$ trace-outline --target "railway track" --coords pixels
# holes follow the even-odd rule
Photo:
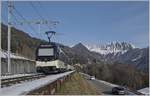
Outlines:
[[[10,86],[24,82],[30,81],[41,78],[47,76],[43,74],[36,74],[34,75],[27,76],[17,77],[13,78],[1,79],[1,88]]]

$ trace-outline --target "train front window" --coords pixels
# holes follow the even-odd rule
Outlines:
[[[42,48],[38,50],[38,56],[53,56],[54,54],[54,49],[52,48]]]

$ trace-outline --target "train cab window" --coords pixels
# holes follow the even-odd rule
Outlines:
[[[54,49],[52,48],[40,48],[38,51],[38,56],[53,56],[54,54]]]

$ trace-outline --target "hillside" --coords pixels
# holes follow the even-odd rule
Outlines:
[[[116,62],[124,64],[131,64],[136,67],[136,68],[145,72],[146,72],[150,71],[148,70],[149,62],[149,47],[145,48],[139,48],[133,47],[135,46],[129,43],[123,42],[112,42],[112,43],[104,45],[98,46],[94,45],[94,46],[80,44],[76,44],[73,48],[75,47],[76,50],[78,50],[78,53],[85,53],[83,54],[87,56],[91,56],[97,60],[97,59],[102,61],[106,63],[115,64]],[[84,51],[87,50],[87,52]],[[79,47],[76,47],[77,46]],[[90,52],[90,55],[89,54]]]
[[[20,54],[28,58],[34,59],[35,57],[35,51],[37,47],[40,43],[47,42],[30,36],[26,33],[22,31],[15,28],[12,28],[11,39],[11,49],[12,53],[15,53]],[[7,26],[3,24],[2,25],[2,49],[7,50]]]
[[[105,45],[93,46],[88,45],[88,46],[81,43],[76,44],[76,45],[71,48],[67,46],[65,46],[61,44],[63,47],[61,47],[65,54],[61,53],[60,59],[67,63],[74,64],[78,63],[82,64],[86,64],[105,63],[109,63],[113,64],[116,62],[122,63],[125,64],[133,64],[138,69],[143,71],[148,72],[148,67],[149,61],[148,56],[149,58],[149,52],[148,48],[141,48],[143,49],[136,48],[132,45],[128,43],[124,42],[113,42]],[[28,58],[35,59],[35,51],[39,44],[40,45],[41,43],[45,43],[48,41],[41,40],[30,36],[26,33],[22,31],[15,28],[12,28],[12,32],[11,48],[12,53],[15,53],[20,54]],[[3,24],[2,25],[2,49],[6,50],[7,48],[7,26]]]
[[[61,89],[57,90],[55,94],[56,95],[98,95],[99,94],[100,96],[100,92],[97,92],[95,88],[95,86],[93,86],[87,82],[88,81],[84,78],[83,77],[82,75],[77,72],[75,74],[74,73],[72,77],[71,75],[71,78],[66,82],[62,85]]]
[[[148,64],[149,60],[148,59],[148,55],[149,51],[148,48],[144,48],[142,49],[136,48],[132,45],[128,43],[124,42],[112,42],[112,43],[104,45],[98,46],[88,46],[81,43],[76,44],[76,45],[71,48],[63,45],[62,49],[65,53],[65,55],[63,54],[62,53],[60,59],[66,62],[67,63],[71,63],[76,64],[74,63],[87,64],[91,64],[100,62],[107,63],[113,63],[117,62],[125,64],[132,64],[138,68],[140,70],[144,70],[142,71],[148,72]],[[12,53],[16,53],[32,59],[35,59],[35,51],[39,44],[40,45],[41,43],[45,43],[46,41],[35,38],[30,36],[26,33],[22,31],[12,27],[11,48]],[[2,25],[2,49],[6,50],[7,48],[7,26],[3,24]]]
[[[28,58],[33,59],[35,59],[35,52],[37,47],[42,43],[46,43],[48,41],[41,40],[30,36],[26,33],[22,31],[15,28],[12,28],[11,39],[11,51],[12,53],[16,53]],[[82,64],[86,64],[87,60],[86,57],[85,57],[81,59],[80,57],[84,57],[77,54],[79,52],[77,52],[73,49],[67,46],[63,46],[62,49],[66,54],[68,56],[66,56],[63,54],[62,53],[60,59],[66,62],[67,63],[74,63],[74,64],[78,62],[80,62]],[[2,25],[2,48],[3,50],[7,50],[7,26],[3,24]]]
[[[149,62],[149,56],[149,52],[148,48],[144,48],[140,49],[141,48],[135,48],[131,45],[126,43],[122,43],[119,45],[121,43],[116,44],[113,43],[108,46],[104,48],[103,46],[103,48],[108,50],[109,48],[112,49],[120,50],[119,52],[106,54],[101,54],[97,52],[89,50],[84,44],[80,43],[72,47],[64,46],[66,45],[60,44],[61,48],[65,54],[61,53],[60,59],[66,63],[67,64],[77,64],[77,63],[81,65],[81,68],[77,68],[81,71],[95,76],[99,79],[122,85],[130,86],[131,87],[135,89],[136,88],[141,88],[149,85],[149,79],[148,77],[149,75]],[[20,30],[13,28],[12,30],[11,51],[14,53],[21,54],[21,55],[31,59],[35,59],[35,51],[39,44],[44,43],[46,43],[46,41],[35,38],[30,36],[26,33]],[[7,48],[7,26],[3,24],[2,25],[2,47],[5,51]],[[122,52],[122,50],[126,50],[126,52]],[[133,82],[128,82],[128,81],[132,81]],[[124,76],[124,78],[121,77]]]

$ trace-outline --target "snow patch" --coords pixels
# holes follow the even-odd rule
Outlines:
[[[35,61],[30,59],[29,59],[22,56],[20,56],[14,53],[10,53],[10,58],[15,59],[22,59],[26,60]],[[0,58],[7,58],[8,56],[8,52],[4,51],[5,50],[0,50]]]
[[[91,51],[99,53],[103,55],[105,55],[114,53],[115,54],[119,53],[123,54],[127,52],[127,50],[125,50],[114,48],[113,49],[109,46],[105,47],[104,46],[90,45],[85,45],[86,48]]]
[[[137,55],[139,56],[133,59],[132,60],[132,61],[136,61],[142,57],[141,55]]]
[[[31,74],[18,74],[5,76],[1,76],[1,79],[5,79],[14,78],[20,77],[27,76],[35,75],[35,73]]]
[[[137,91],[141,93],[146,95],[150,95],[150,88],[148,87],[138,90]]]

